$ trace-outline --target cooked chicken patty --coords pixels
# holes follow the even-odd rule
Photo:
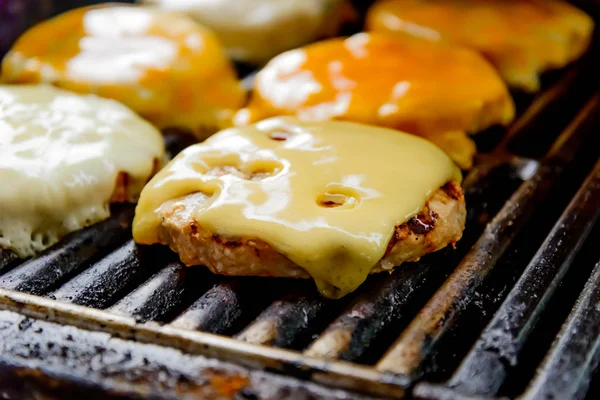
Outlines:
[[[206,265],[213,273],[231,276],[253,276],[303,278],[310,278],[309,274],[302,268],[264,242],[255,238],[223,237],[200,225],[192,216],[197,208],[209,198],[202,193],[196,193],[172,200],[163,204],[158,211],[162,219],[159,234],[161,243],[169,245],[172,250],[178,253],[182,262],[187,265]],[[451,180],[446,185],[434,192],[421,211],[407,222],[397,225],[384,257],[372,268],[371,273],[389,271],[407,261],[417,261],[423,256],[455,243],[462,237],[466,216],[465,199],[459,184]]]
[[[189,147],[177,156],[148,183],[141,194],[133,224],[133,238],[139,244],[165,243],[171,246],[186,264],[204,264],[218,274],[288,277],[312,277],[321,293],[326,297],[339,298],[357,289],[372,271],[388,270],[405,261],[414,260],[460,239],[465,219],[464,199],[458,183],[461,179],[460,170],[442,150],[426,140],[397,130],[338,121],[306,122],[294,117],[276,117],[246,127],[224,130],[202,143]]]

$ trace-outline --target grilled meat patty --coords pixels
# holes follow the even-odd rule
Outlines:
[[[220,236],[200,225],[191,216],[197,207],[209,198],[200,192],[165,202],[159,210],[162,220],[159,234],[161,243],[169,245],[178,254],[185,265],[205,265],[214,273],[231,276],[257,276],[303,278],[311,278],[307,272],[263,241],[253,238],[227,237]],[[458,182],[451,181],[433,193],[419,213],[408,221],[396,226],[385,255],[372,269],[371,273],[390,270],[404,262],[418,260],[423,256],[441,249],[456,242],[461,238],[465,223],[466,211],[464,196]]]
[[[133,224],[133,238],[139,244],[168,243],[187,265],[202,264],[218,274],[287,277],[312,277],[319,291],[326,297],[339,298],[357,289],[371,272],[389,270],[405,261],[411,261],[460,239],[465,219],[465,204],[459,184],[462,176],[459,169],[442,150],[426,140],[397,130],[340,121],[308,122],[290,116],[267,119],[249,126],[224,130],[200,144],[189,147],[177,156],[148,183],[141,194]]]

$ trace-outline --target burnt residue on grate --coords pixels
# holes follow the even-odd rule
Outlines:
[[[590,385],[592,376],[600,361],[600,261],[598,261],[571,314],[559,333],[556,340],[523,397],[524,399],[573,398],[584,398]]]
[[[19,257],[13,252],[9,250],[0,248],[0,274],[1,274],[9,270],[14,266],[20,261]]]
[[[176,260],[168,264],[109,309],[112,312],[134,317],[141,322],[152,320],[153,321],[166,322],[173,316],[177,315],[197,297],[197,293],[202,290],[211,279],[208,271],[200,268],[188,268]]]
[[[444,252],[423,262],[413,264],[400,268],[389,277],[385,276],[375,277],[368,282],[363,294],[353,301],[317,339],[311,343],[305,353],[311,356],[351,361],[374,362],[389,343],[389,336],[403,327],[397,323],[407,320],[407,315],[413,315],[418,309],[419,299],[423,300],[427,295],[444,277],[444,268],[437,265],[433,261],[439,262],[449,258],[449,252]]]
[[[229,335],[239,331],[242,327],[250,322],[267,304],[268,296],[271,292],[259,278],[233,278],[217,281],[179,316],[172,322],[172,326],[180,328]]]
[[[106,220],[77,232],[70,234],[61,241],[38,256],[12,269],[0,278],[0,288],[16,290],[33,294],[44,294],[74,274],[90,265],[95,260],[108,253],[118,245],[131,237],[130,229],[134,207],[130,205],[124,205],[113,211],[112,216]]]
[[[271,304],[248,326],[236,336],[237,339],[252,343],[287,348],[298,348],[310,340],[311,335],[319,332],[346,301],[334,301],[326,299],[320,296],[313,287],[309,286],[313,282],[302,282],[289,293]]]
[[[268,373],[255,371],[198,356],[185,355],[179,351],[154,345],[136,343],[114,338],[105,333],[84,331],[73,327],[32,320],[12,312],[0,311],[0,337],[2,341],[3,358],[0,367],[0,383],[4,393],[14,392],[17,398],[28,398],[27,394],[43,393],[45,398],[54,394],[55,398],[115,398],[148,397],[158,399],[262,399],[267,400],[307,398],[333,399],[374,399],[367,396],[329,389],[309,382],[302,382]],[[44,374],[39,372],[40,367],[44,369]]]

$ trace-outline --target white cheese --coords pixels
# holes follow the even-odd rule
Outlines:
[[[120,171],[128,174],[127,195],[129,201],[135,200],[155,169],[156,161],[163,161],[164,145],[160,132],[122,104],[92,95],[80,95],[44,85],[0,85],[0,247],[11,249],[24,258],[53,245],[64,235],[106,218],[110,215],[109,206]]]
[[[328,35],[334,35],[342,19],[342,0],[140,0],[141,3],[155,5],[168,10],[186,13],[202,24],[214,30],[233,58],[239,61],[254,63],[261,63],[282,52],[299,46]]]

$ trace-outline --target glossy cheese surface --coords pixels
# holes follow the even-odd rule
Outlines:
[[[78,95],[50,86],[0,85],[0,181],[2,185],[0,192],[0,247],[11,249],[21,256],[29,256],[52,245],[65,235],[109,216],[109,203],[115,191],[119,172],[128,173],[125,197],[135,200],[146,182],[164,157],[164,144],[159,131],[127,108],[117,102],[90,95]]]
[[[143,4],[155,5],[163,9],[184,12],[202,24],[214,30],[230,55],[236,60],[254,63],[263,63],[277,54],[317,39],[335,34],[341,22],[344,0],[175,0],[142,0]]]
[[[187,148],[154,177],[144,189],[137,207],[133,228],[134,241],[144,244],[158,243],[161,218],[157,211],[164,202],[200,191],[211,198],[205,203],[199,204],[192,217],[201,226],[224,237],[261,239],[304,269],[314,278],[321,292],[330,297],[340,297],[356,289],[366,278],[372,267],[383,257],[396,225],[405,222],[420,210],[429,196],[448,181],[461,179],[460,171],[440,149],[424,139],[394,130],[345,122],[303,122],[293,117],[277,117],[250,126],[222,131],[202,143]],[[230,173],[219,176],[214,171],[224,167],[233,168],[243,174]]]
[[[491,65],[475,52],[457,47],[442,45],[417,38],[361,33],[346,39],[332,39],[287,52],[273,59],[256,77],[255,86],[249,105],[236,116],[236,123],[241,125],[275,115],[297,115],[300,119],[317,121],[331,119],[345,120],[389,127],[424,136],[433,140],[453,132],[476,132],[494,124],[506,124],[514,118],[514,106],[505,85]]]
[[[233,111],[242,106],[245,96],[231,64],[214,34],[183,15],[150,8],[114,5],[76,9],[34,26],[19,39],[4,59],[2,65],[2,80],[9,83],[50,83],[73,91],[95,94],[120,101],[160,128],[174,127],[188,129],[201,136],[229,125]]]
[[[468,46],[481,52],[496,66],[510,85],[531,91],[539,89],[539,73],[548,69],[561,67],[580,56],[588,46],[593,28],[593,20],[583,12],[568,3],[558,0],[392,0],[378,2],[370,9],[367,19],[367,29],[374,31],[403,33],[438,41],[449,41]]]

